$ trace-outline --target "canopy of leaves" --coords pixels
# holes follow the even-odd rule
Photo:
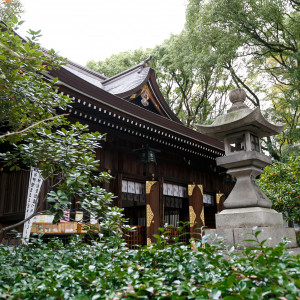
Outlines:
[[[195,57],[201,52],[202,45],[206,45],[217,60],[220,67],[227,70],[236,86],[246,89],[249,102],[256,106],[261,106],[261,98],[268,102],[263,104],[269,106],[268,116],[275,122],[287,123],[287,127],[284,133],[278,137],[276,143],[268,141],[269,150],[277,159],[281,154],[281,149],[284,144],[296,144],[299,140],[299,109],[300,105],[299,88],[300,79],[299,72],[300,11],[300,1],[272,0],[261,1],[249,0],[236,0],[232,1],[214,0],[205,1],[197,0],[190,0],[187,8],[186,31],[193,46]]]
[[[171,107],[184,124],[191,127],[198,123],[210,123],[218,115],[224,113],[227,104],[225,96],[230,88],[237,87],[244,88],[247,92],[248,103],[251,107],[260,106],[267,109],[266,116],[274,122],[287,124],[285,131],[275,139],[266,139],[264,146],[275,159],[280,159],[284,146],[297,144],[300,138],[299,123],[300,115],[299,111],[300,103],[299,90],[300,84],[299,61],[300,21],[300,6],[299,1],[287,0],[268,0],[264,1],[248,0],[225,1],[221,0],[190,0],[187,7],[185,28],[180,35],[172,36],[154,49],[148,49],[142,54],[142,49],[113,55],[103,62],[90,62],[87,66],[108,76],[114,75],[140,62],[150,54],[154,57],[150,64],[156,71],[159,85],[165,98]]]
[[[113,76],[133,66],[138,64],[150,56],[152,56],[150,63],[152,68],[156,71],[157,80],[163,95],[170,106],[181,120],[185,124],[190,127],[194,127],[196,123],[202,123],[206,122],[225,108],[224,96],[226,91],[224,84],[226,77],[217,67],[214,59],[209,56],[209,52],[204,49],[202,55],[198,62],[197,67],[195,67],[195,59],[187,36],[184,32],[178,36],[174,35],[155,48],[144,51],[142,49],[115,54],[103,61],[89,61],[86,66],[109,77]]]
[[[19,0],[1,0],[0,3],[0,21],[3,21],[4,23],[9,24],[15,16],[20,17],[20,16],[23,12],[23,7]]]
[[[7,26],[1,23],[0,32],[0,131],[0,143],[7,140],[11,142],[22,139],[23,135],[4,136],[7,131],[14,132],[19,132],[27,128],[32,128],[25,134],[33,133],[41,127],[56,125],[63,122],[63,118],[51,120],[55,115],[55,108],[65,108],[71,100],[67,97],[57,93],[55,85],[58,84],[58,80],[54,79],[50,81],[45,80],[43,73],[50,69],[59,67],[64,61],[62,58],[57,57],[54,51],[50,50],[46,56],[40,46],[36,41],[41,32],[30,31],[31,37],[28,41],[24,41],[14,32],[22,22],[18,22],[16,17],[12,19],[13,27]],[[30,127],[39,122],[50,118],[49,122],[44,122],[38,126]]]
[[[199,53],[195,56],[194,48],[189,39],[189,37],[184,30],[180,35],[174,35],[160,45],[154,48],[152,54],[154,58],[154,63],[153,67],[156,71],[158,80],[164,97],[184,124],[190,127],[194,128],[197,123],[208,123],[213,118],[224,111],[225,105],[225,95],[229,85],[225,86],[226,77],[222,70],[218,67],[217,62],[213,56],[211,56],[206,45],[201,45],[201,51],[198,47]]]

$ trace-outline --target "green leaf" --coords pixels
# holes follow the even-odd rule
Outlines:
[[[262,231],[260,230],[257,230],[257,232],[256,230],[254,234],[256,238]]]

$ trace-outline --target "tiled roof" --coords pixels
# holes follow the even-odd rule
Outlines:
[[[113,80],[106,83],[104,81],[104,89],[109,92],[115,95],[122,95],[126,93],[130,92],[134,93],[135,90],[141,88],[147,81],[150,69],[150,67],[141,67],[141,68],[133,70],[133,71],[122,76],[118,77]]]

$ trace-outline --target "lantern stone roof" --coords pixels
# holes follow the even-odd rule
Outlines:
[[[261,112],[260,108],[258,107],[253,110],[244,104],[246,97],[246,93],[241,89],[234,89],[229,95],[230,100],[233,104],[231,108],[227,111],[228,113],[220,116],[216,118],[216,119],[212,124],[207,126],[203,125],[197,125],[198,131],[206,135],[223,141],[225,137],[231,134],[242,132],[249,131],[261,138],[270,136],[275,135],[281,132],[284,128],[286,124],[274,124],[265,119]]]

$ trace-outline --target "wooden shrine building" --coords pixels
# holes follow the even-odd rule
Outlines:
[[[153,241],[152,235],[158,232],[158,228],[167,223],[176,226],[182,221],[192,222],[189,230],[194,231],[196,227],[204,226],[215,228],[215,213],[221,209],[221,203],[232,188],[232,184],[226,182],[225,171],[216,167],[215,158],[224,155],[223,144],[184,126],[170,108],[160,92],[153,70],[146,61],[115,76],[109,78],[71,62],[59,70],[50,71],[49,77],[58,77],[63,84],[60,88],[60,92],[67,94],[73,99],[73,104],[67,111],[72,122],[79,121],[90,126],[91,131],[97,131],[107,134],[101,149],[97,149],[97,157],[100,161],[102,171],[108,171],[113,177],[109,184],[105,184],[105,188],[116,195],[114,205],[124,208],[125,217],[129,219],[129,224],[137,227],[142,238],[137,242],[144,243]],[[11,173],[2,172],[0,176],[0,223],[8,225],[24,218],[24,214],[29,174],[23,172]]]

